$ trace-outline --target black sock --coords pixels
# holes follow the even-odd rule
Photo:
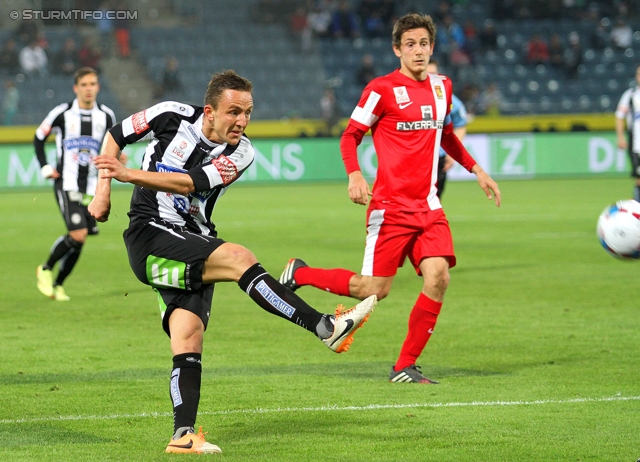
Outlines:
[[[640,202],[640,185],[636,185],[634,189],[634,200],[638,202]]]
[[[170,389],[170,394],[173,404],[174,428],[174,435],[180,427],[194,427],[196,418],[200,395],[202,369],[201,362],[201,354],[197,353],[186,353],[173,356],[173,368],[171,376]]]
[[[270,313],[274,314],[301,326],[317,335],[318,333],[316,328],[323,318],[323,314],[315,310],[292,291],[282,285],[270,275],[260,264],[256,263],[245,272],[238,282],[239,287],[248,294],[257,304]]]
[[[57,276],[54,282],[54,286],[63,285],[64,281],[69,275],[75,266],[79,258],[81,252],[82,244],[79,249],[74,249],[70,251],[60,260],[59,267],[59,271]]]
[[[68,235],[61,236],[55,241],[51,249],[49,258],[43,267],[45,269],[51,270],[57,262],[65,256],[69,252],[75,249],[81,249],[83,244],[74,240]]]

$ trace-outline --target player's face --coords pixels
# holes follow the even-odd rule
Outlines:
[[[426,77],[428,63],[433,51],[434,45],[431,41],[427,30],[423,28],[409,30],[403,33],[401,39],[399,48],[394,47],[394,53],[400,58],[401,66],[400,72],[407,76],[416,80],[424,80]]]
[[[213,109],[210,105],[205,105],[205,116],[208,123],[208,127],[203,127],[203,132],[208,139],[217,143],[227,143],[231,145],[238,144],[250,120],[250,116],[253,108],[253,101],[251,93],[242,91],[232,90],[225,90],[222,94],[219,101],[217,109]]]
[[[73,88],[74,92],[78,98],[80,107],[88,109],[92,108],[100,88],[97,75],[92,74],[87,74],[79,79]]]

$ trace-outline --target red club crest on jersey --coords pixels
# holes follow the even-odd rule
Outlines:
[[[435,89],[435,92],[438,99],[443,99],[443,94],[441,86],[437,85],[434,89]]]

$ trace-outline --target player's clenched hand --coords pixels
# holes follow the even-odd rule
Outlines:
[[[363,205],[367,205],[369,197],[372,195],[367,182],[360,171],[356,171],[349,174],[349,183],[348,188],[349,196],[352,201],[357,204]]]
[[[90,203],[88,207],[89,212],[97,221],[102,222],[107,222],[110,212],[110,201],[107,197],[107,200],[97,196],[96,195]]]
[[[498,186],[496,182],[477,164],[471,171],[476,174],[478,183],[485,193],[488,199],[494,199],[496,206],[500,207],[501,203],[501,194]]]
[[[117,159],[113,157],[104,155],[99,155],[94,158],[94,164],[99,170],[99,178],[113,178],[123,182],[128,182],[128,174],[129,170]]]

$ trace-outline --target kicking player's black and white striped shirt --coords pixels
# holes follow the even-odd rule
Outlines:
[[[92,160],[99,152],[104,137],[107,132],[116,122],[114,113],[111,109],[102,104],[95,103],[92,109],[81,109],[76,98],[70,103],[63,103],[52,109],[37,129],[34,140],[36,155],[43,168],[47,163],[44,146],[47,138],[52,132],[56,135],[57,161],[56,169],[61,175],[62,191],[77,191],[91,196],[95,195],[97,180],[97,170],[94,166]]]
[[[154,172],[177,172],[188,173],[193,179],[196,191],[186,196],[156,191],[136,186],[132,197],[129,215],[132,221],[139,219],[158,218],[200,234],[215,235],[215,227],[210,218],[216,202],[230,184],[237,180],[253,161],[255,155],[253,146],[247,137],[243,136],[237,145],[217,144],[207,139],[202,132],[204,108],[172,101],[167,101],[132,115],[113,127],[110,132],[121,150],[127,145],[143,139],[150,139],[140,168]]]

